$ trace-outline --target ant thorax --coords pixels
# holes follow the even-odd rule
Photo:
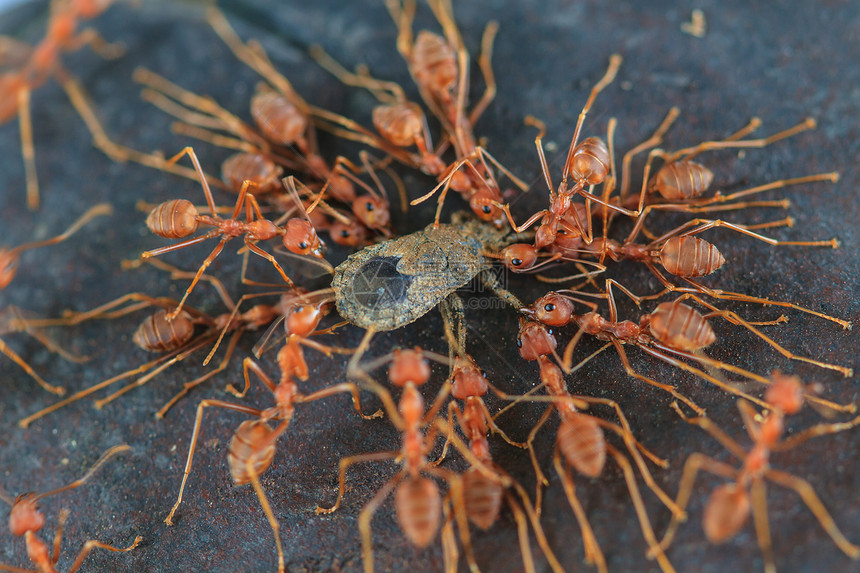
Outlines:
[[[343,318],[360,327],[383,331],[393,330],[413,322],[431,310],[447,296],[473,279],[481,272],[490,268],[491,263],[483,254],[504,244],[507,233],[477,221],[455,217],[453,224],[431,225],[420,231],[368,247],[352,255],[335,269],[332,287],[335,291],[338,312]]]

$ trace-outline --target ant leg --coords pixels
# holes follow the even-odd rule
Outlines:
[[[452,439],[452,434],[455,430],[454,418],[456,412],[456,416],[462,425],[462,414],[456,402],[452,400],[448,406],[448,430],[446,433],[446,440],[443,446],[442,452],[438,458],[430,463],[433,466],[438,466],[445,458]]]
[[[672,358],[669,353],[695,361],[707,367],[734,373],[768,386],[772,383],[769,379],[734,365],[711,359],[701,353],[690,353],[671,348],[652,341],[651,345],[655,348],[640,346],[643,351],[664,361],[676,367],[693,373],[729,392],[756,404],[765,409],[770,409],[771,405],[764,401],[740,390],[734,386],[718,379],[684,362]],[[853,413],[857,411],[856,405],[852,403],[848,404],[839,404],[813,396],[806,396],[806,400],[810,401],[835,411]]]
[[[712,198],[695,203],[702,206],[714,203],[723,203],[754,194],[760,193],[765,191],[787,187],[792,185],[803,184],[811,182],[823,181],[836,182],[839,180],[839,172],[829,172],[796,178],[779,180],[726,195],[718,193]]]
[[[683,413],[676,403],[672,403],[672,407],[681,418],[687,423],[698,426],[707,432],[737,458],[741,460],[747,457],[747,451],[728,435],[710,419],[705,417],[689,418]],[[747,425],[747,429],[750,430],[749,421],[753,420],[749,416],[749,412],[740,407],[742,417],[746,415],[744,420]],[[745,402],[739,401],[739,406]]]
[[[246,471],[250,477],[252,484],[272,529],[275,541],[278,557],[278,573],[284,573],[285,569],[283,549],[280,537],[279,528],[279,523],[275,517],[264,491],[254,466],[255,461],[253,457],[249,457],[246,463]]]
[[[27,320],[22,314],[21,309],[10,304],[3,312],[7,312],[16,317],[10,322],[10,326],[16,331],[24,332],[42,344],[45,348],[54,353],[58,354],[66,360],[76,363],[84,363],[90,360],[90,357],[85,355],[78,355],[66,350],[60,346],[40,330],[35,327],[36,325]]]
[[[660,383],[636,372],[631,366],[621,343],[614,338],[611,342],[616,349],[622,362],[624,368],[628,375],[633,377],[667,392],[677,399],[684,403],[699,415],[704,415],[705,410],[698,406],[689,398],[679,393],[674,386]],[[648,348],[643,345],[636,344],[641,348]]]
[[[496,296],[517,310],[525,308],[525,305],[512,293],[502,286],[498,276],[488,269],[479,273],[479,278],[483,284],[493,291]]]
[[[262,410],[249,407],[224,401],[207,399],[200,402],[198,406],[197,411],[194,428],[192,434],[186,465],[177,500],[164,522],[168,525],[173,525],[173,518],[176,511],[181,503],[185,486],[190,473],[193,460],[194,451],[198,440],[203,419],[204,408],[209,407],[217,407],[235,411],[258,417],[262,415]]]
[[[187,298],[194,288],[200,278],[208,267],[220,253],[229,239],[227,238],[222,238],[207,258],[204,260],[191,283],[185,292],[177,307],[165,316],[169,322],[174,319],[181,311]],[[146,255],[147,253],[142,254]]]
[[[733,480],[737,477],[738,470],[729,465],[699,453],[693,453],[686,459],[675,504],[685,511],[690,498],[697,473],[701,470]],[[667,549],[671,544],[678,527],[682,519],[673,514],[669,525],[658,547],[662,551]],[[653,553],[649,549],[648,558],[653,558]]]
[[[699,297],[693,294],[684,294],[676,300],[690,299],[711,310],[710,316],[719,316],[731,323],[745,328],[766,342],[778,352],[790,360],[795,360],[811,364],[823,368],[837,371],[848,377],[853,375],[853,369],[819,361],[794,354],[789,351],[770,338],[732,311],[722,310],[704,301]],[[705,315],[706,319],[710,315]]]
[[[766,495],[766,485],[763,479],[753,479],[750,485],[751,506],[753,518],[758,544],[763,555],[764,567],[765,573],[776,573],[776,568],[774,562],[772,540],[767,512]]]
[[[848,541],[842,534],[809,483],[801,478],[776,470],[771,469],[766,471],[765,476],[772,481],[782,486],[793,490],[798,494],[839,548],[847,555],[853,559],[860,559],[860,547]]]
[[[327,508],[317,505],[315,509],[316,514],[328,514],[337,510],[341,502],[345,492],[345,487],[346,471],[351,464],[375,461],[382,461],[397,458],[400,452],[376,452],[378,453],[362,454],[342,458],[339,463],[339,470],[338,481],[339,485],[338,496],[333,506]],[[393,478],[398,480],[405,476],[401,473]],[[382,488],[384,489],[389,485],[390,483]]]
[[[65,388],[59,386],[55,386],[48,383],[37,374],[33,368],[0,338],[0,353],[4,354],[8,357],[20,367],[44,389],[53,394],[60,396],[64,395],[66,392]]]
[[[542,470],[541,470],[533,444],[535,437],[540,428],[547,422],[553,411],[553,407],[548,407],[544,412],[527,436],[526,444],[536,476],[536,485],[535,508],[536,513],[539,517],[541,513],[542,501],[542,486],[549,486],[549,482]]]
[[[485,28],[482,36],[481,45],[481,53],[478,59],[478,64],[484,78],[485,86],[485,90],[480,99],[475,105],[469,113],[468,121],[473,127],[495,97],[497,91],[497,87],[491,63],[493,48],[493,43],[499,27],[498,23],[494,21],[490,21]]]
[[[451,514],[451,501],[447,495],[443,507],[443,523],[440,534],[443,551],[443,561],[445,565],[445,573],[457,573],[457,566],[459,559],[459,552],[454,533],[453,520]]]
[[[298,402],[308,402],[328,397],[338,393],[350,392],[352,396],[353,406],[362,418],[368,420],[383,417],[383,411],[380,409],[370,415],[366,415],[361,411],[358,387],[354,384],[350,383],[341,383],[307,395],[304,395],[297,399]]]
[[[383,501],[390,495],[393,490],[406,476],[405,472],[401,471],[392,478],[383,486],[365,506],[360,513],[358,521],[362,542],[362,554],[365,573],[374,573],[372,544],[371,521],[374,514]],[[321,513],[320,512],[318,506],[317,513]]]
[[[812,438],[820,436],[838,433],[860,425],[860,416],[848,422],[828,424],[820,424],[813,426],[790,437],[783,440],[771,447],[771,451],[784,451],[792,448]]]
[[[31,91],[29,87],[22,87],[18,92],[18,112],[22,154],[24,160],[27,185],[27,205],[30,210],[38,210],[40,202],[38,182],[35,161],[35,157],[31,111],[30,106],[30,95]]]
[[[852,326],[851,322],[815,311],[790,302],[782,301],[774,301],[767,298],[757,297],[735,292],[709,289],[702,284],[690,279],[685,278],[685,280],[694,286],[697,291],[717,299],[757,303],[766,306],[772,305],[786,308],[790,308],[825,319],[838,324],[845,330],[851,330]],[[683,293],[683,289],[675,289]]]
[[[112,447],[105,451],[99,458],[87,471],[82,477],[62,487],[38,495],[33,498],[34,501],[40,499],[79,487],[85,483],[111,458],[120,453],[131,450],[130,446],[123,444]]]
[[[682,157],[687,158],[691,157],[705,151],[721,149],[748,148],[760,148],[765,147],[777,141],[788,138],[799,133],[816,128],[817,124],[814,118],[807,118],[798,125],[764,138],[749,140],[740,140],[730,139],[718,141],[707,141],[694,146],[678,150],[666,156],[667,162],[673,162]]]
[[[140,536],[137,536],[131,545],[125,548],[120,548],[105,544],[95,540],[88,540],[84,545],[77,557],[70,568],[68,573],[76,573],[80,568],[83,562],[90,552],[93,549],[97,548],[113,552],[129,552],[135,548],[144,538]]]
[[[295,283],[288,277],[283,269],[273,256],[252,242],[246,237],[244,242],[250,251],[267,260],[271,263],[280,274],[290,288],[295,289]]]
[[[459,474],[449,471],[434,467],[430,467],[425,470],[429,474],[440,477],[448,482],[449,486],[449,494],[455,518],[457,522],[461,540],[469,567],[471,572],[480,572],[475,559],[469,532],[469,523],[463,491],[463,479]]]
[[[19,427],[26,428],[34,421],[46,415],[62,408],[120,380],[145,372],[151,368],[173,357],[181,351],[177,350],[169,354],[158,358],[117,376],[108,379],[93,386],[80,391],[63,400],[20,420]],[[159,372],[167,367],[165,366],[157,371]]]
[[[652,342],[653,348],[646,346],[638,346],[642,351],[655,357],[677,368],[694,374],[730,393],[750,401],[765,409],[770,408],[768,404],[762,400],[751,395],[730,384],[711,375],[685,362],[676,359],[666,353],[670,353],[696,361],[708,367],[721,369],[741,375],[764,384],[771,383],[768,379],[730,364],[712,360],[702,354],[687,353]],[[693,409],[700,416],[704,415],[704,411]]]
[[[632,467],[628,460],[617,450],[607,443],[607,450],[613,457],[623,472],[634,508],[644,537],[649,547],[649,554],[655,557],[664,573],[669,573],[675,571],[657,540],[638,488]]]
[[[607,573],[607,568],[605,559],[581,503],[576,495],[574,481],[569,469],[563,466],[557,447],[553,457],[554,466],[562,482],[566,497],[574,513],[581,530],[586,556],[586,562],[595,565],[599,573]]]
[[[543,529],[525,490],[517,483],[512,481],[511,487],[516,490],[522,501],[524,507],[519,511],[524,511],[535,533],[538,544],[542,551],[550,567],[554,573],[563,573],[564,569],[561,565],[550,547]],[[507,500],[513,511],[514,496],[505,489],[505,495]]]
[[[119,58],[124,54],[125,50],[122,43],[112,43],[105,40],[95,28],[86,28],[70,39],[63,49],[67,51],[75,51],[87,46],[95,53],[105,59],[110,60]]]
[[[169,409],[173,407],[180,399],[188,394],[190,390],[203,383],[217,374],[225,370],[235,350],[235,349],[243,330],[238,328],[231,338],[224,356],[221,362],[216,367],[205,374],[192,381],[184,383],[182,390],[167,402],[155,415],[157,419],[163,419]]]
[[[662,143],[662,138],[677,118],[680,112],[679,108],[673,106],[669,111],[664,119],[652,135],[646,140],[631,149],[623,156],[622,163],[621,184],[619,192],[622,204],[629,190],[630,184],[630,167],[633,157],[646,150]]]
[[[570,170],[575,148],[578,142],[578,138],[587,113],[590,109],[597,95],[614,80],[622,62],[622,57],[618,54],[612,54],[610,57],[610,63],[604,75],[598,83],[593,87],[587,100],[582,110],[579,115],[577,123],[568,153],[563,172],[563,179],[562,186],[566,187],[567,178]]]
[[[523,191],[528,191],[529,185],[516,176],[503,165],[485,149],[479,146],[475,148],[475,152],[488,174],[491,173],[486,163],[485,159],[488,160],[519,188]],[[499,184],[495,182],[495,177],[491,177],[497,189]]]
[[[117,399],[126,393],[147,383],[160,373],[174,364],[183,360],[191,354],[199,350],[212,341],[215,336],[203,336],[195,344],[188,346],[180,352],[151,372],[120,389],[103,399],[94,401],[94,405],[97,409],[101,409],[107,404]],[[106,383],[102,383],[96,386],[104,387]],[[116,381],[122,378],[116,377],[111,381]],[[93,388],[85,390],[92,393]],[[123,377],[128,377],[124,374]]]

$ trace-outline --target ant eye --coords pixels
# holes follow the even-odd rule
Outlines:
[[[521,266],[523,263],[522,259],[516,258],[511,260],[512,265],[513,265],[516,267]]]
[[[368,201],[367,203],[366,201],[366,209],[369,211],[374,211],[375,209],[375,207],[373,203]]]
[[[305,241],[303,241],[298,244],[299,249],[303,250],[308,248],[308,243]]]
[[[553,329],[549,328],[547,329],[547,333],[549,336],[553,336]]]
[[[516,343],[518,348],[522,348],[522,340],[519,338],[518,338]]]
[[[554,304],[550,303],[547,303],[544,308],[548,312],[552,312],[556,308]]]
[[[293,308],[293,313],[295,313],[297,314],[303,311],[304,308],[303,305],[300,305]]]
[[[491,212],[491,207],[488,205],[484,205],[482,208],[482,212],[486,214],[490,214]]]
[[[346,238],[347,238],[351,235],[350,231],[346,229],[342,229],[340,232],[341,237]]]
[[[483,378],[487,378],[487,376],[486,372],[482,370],[481,373],[481,374]]]

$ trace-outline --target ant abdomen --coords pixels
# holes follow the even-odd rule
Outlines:
[[[596,137],[589,137],[578,144],[574,153],[569,174],[577,181],[580,181],[588,185],[598,184],[604,181],[610,170],[610,156],[606,144],[600,139]]]
[[[272,91],[266,91],[253,95],[251,102],[251,113],[258,127],[268,140],[279,145],[291,145],[302,139],[308,126],[307,117],[291,102],[286,98]]]
[[[664,165],[653,178],[650,186],[655,190],[665,199],[669,201],[686,201],[700,196],[709,188],[714,176],[712,171],[697,162],[685,160],[681,160]]]
[[[222,178],[232,191],[240,192],[245,181],[251,181],[253,185],[253,193],[257,196],[282,189],[281,178],[284,172],[283,168],[261,153],[249,152],[241,152],[230,156],[222,164]]]
[[[650,329],[652,334],[656,339],[670,347],[678,350],[687,351],[699,350],[708,346],[716,340],[716,336],[706,319],[693,308],[678,302],[667,302],[659,305],[650,315]]]
[[[712,244],[700,238],[691,236],[677,236],[667,240],[660,252],[660,261],[663,267],[671,274],[681,277],[696,277],[705,276],[717,270],[725,263],[725,259],[718,249]]]
[[[161,309],[143,321],[134,334],[133,340],[136,345],[145,350],[156,352],[169,352],[183,347],[194,337],[194,324],[189,315],[182,311],[172,320],[166,319],[167,311]]]
[[[275,431],[264,421],[258,419],[243,421],[237,429],[229,445],[228,459],[231,475],[235,484],[240,485],[250,483],[254,477],[262,474],[270,465],[276,450],[275,440],[269,438]],[[249,465],[252,471],[253,475],[249,472]]]
[[[162,203],[156,206],[147,217],[146,224],[150,231],[164,238],[173,239],[184,238],[194,233],[199,225],[197,208],[190,201],[183,199],[174,199]]]
[[[484,475],[478,468],[472,467],[462,475],[464,504],[466,513],[470,521],[483,530],[488,530],[497,519],[500,511],[503,493],[503,487],[499,482]]]
[[[449,95],[458,79],[458,69],[455,52],[444,38],[427,30],[422,30],[417,36],[414,45],[412,67],[417,83],[426,87],[435,94],[440,96]]]
[[[738,487],[736,483],[728,483],[717,487],[710,496],[704,511],[703,528],[707,539],[713,543],[721,543],[731,538],[741,530],[749,518],[751,507],[749,496],[744,488]]]
[[[431,479],[418,476],[408,478],[398,486],[395,496],[395,505],[398,522],[408,539],[417,547],[422,548],[427,546],[434,538],[439,528],[441,517],[441,497],[437,484]]]
[[[606,458],[606,444],[603,432],[593,417],[584,414],[572,413],[565,416],[558,430],[557,437],[558,446],[566,461],[580,473],[586,476],[594,478],[599,476],[602,471]]]
[[[372,123],[381,136],[395,145],[401,147],[409,147],[422,139],[423,126],[422,117],[414,104],[402,103],[381,105],[374,108],[372,114]]]

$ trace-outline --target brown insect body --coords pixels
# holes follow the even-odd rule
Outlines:
[[[416,320],[431,310],[450,294],[490,267],[490,261],[484,257],[483,252],[503,243],[506,234],[475,221],[468,221],[462,224],[431,225],[421,231],[368,247],[352,255],[335,269],[332,286],[335,291],[338,311],[343,318],[358,326],[383,331],[399,328]]]
[[[293,103],[283,96],[273,91],[263,91],[255,94],[251,100],[251,114],[258,127],[268,140],[279,145],[288,146],[302,140],[308,127],[308,119]]]
[[[251,181],[253,185],[253,194],[262,195],[283,190],[281,179],[284,173],[284,169],[262,153],[252,152],[241,152],[230,156],[222,164],[222,178],[229,188],[238,193],[241,189],[245,181]]]
[[[659,261],[668,272],[676,276],[689,278],[709,275],[718,269],[725,263],[725,259],[716,246],[700,238],[691,236],[675,236],[665,242],[659,252]]]
[[[188,313],[182,311],[172,320],[167,320],[167,311],[161,309],[145,319],[138,328],[133,336],[134,343],[142,349],[154,352],[168,352],[185,346],[194,336],[194,323]]]
[[[706,192],[713,180],[714,173],[703,165],[689,160],[681,160],[666,164],[659,170],[650,183],[650,188],[659,193],[665,200],[682,202],[697,198]]]
[[[685,351],[698,351],[710,345],[716,340],[716,336],[706,319],[694,309],[677,301],[673,302],[661,303],[647,318],[647,324],[653,337],[670,347]]]
[[[270,427],[263,419],[243,421],[236,430],[231,440],[228,453],[228,461],[232,478],[235,484],[240,485],[252,482],[252,476],[258,476],[267,470],[271,463],[276,450],[275,442],[280,433]],[[248,470],[249,464],[252,469],[253,474]]]

